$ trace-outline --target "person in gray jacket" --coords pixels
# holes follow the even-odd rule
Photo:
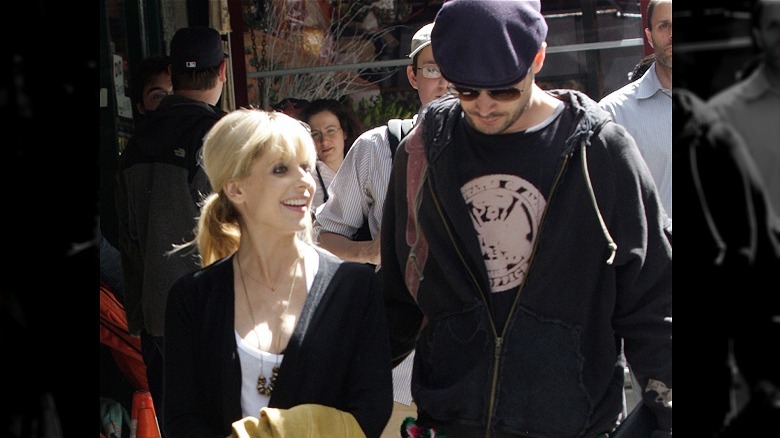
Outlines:
[[[450,0],[439,11],[432,34],[434,56],[453,94],[431,102],[397,151],[383,212],[381,236],[382,282],[395,363],[415,348],[412,395],[419,409],[415,427],[406,427],[407,434],[426,430],[449,436],[521,437],[597,437],[612,432],[621,418],[624,362],[621,358],[621,344],[640,384],[644,408],[651,412],[653,436],[672,436],[672,269],[671,222],[663,211],[654,182],[633,138],[590,98],[574,90],[543,91],[533,80],[545,61],[547,27],[538,2],[521,0],[490,2],[479,0]],[[480,39],[462,32],[465,28],[480,28]]]
[[[196,253],[171,253],[175,245],[184,243],[192,238],[202,198],[213,190],[198,163],[204,135],[225,113],[217,107],[226,77],[227,63],[220,34],[214,29],[203,27],[180,28],[171,40],[170,69],[174,94],[165,97],[134,134],[120,157],[115,201],[118,217],[119,243],[129,332],[141,337],[142,351],[151,393],[159,422],[163,420],[163,346],[165,305],[170,286],[182,275],[195,270],[200,265]]]

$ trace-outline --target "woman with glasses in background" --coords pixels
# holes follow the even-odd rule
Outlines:
[[[307,123],[311,129],[311,134],[317,150],[317,159],[314,174],[317,185],[313,204],[314,211],[328,200],[327,188],[343,162],[346,154],[353,142],[362,131],[362,126],[348,106],[335,99],[317,99],[310,102],[308,106],[300,113],[299,119]]]

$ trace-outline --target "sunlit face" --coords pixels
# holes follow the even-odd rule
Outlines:
[[[518,132],[522,130],[519,121],[530,101],[534,75],[532,71],[527,74],[525,78],[514,86],[524,92],[516,100],[506,101],[500,101],[491,97],[485,90],[481,90],[479,95],[476,99],[469,101],[461,99],[461,105],[466,119],[473,128],[480,132],[490,135]]]
[[[780,76],[780,1],[776,0],[764,0],[763,10],[759,21],[760,25],[759,29],[754,29],[754,35],[759,46],[763,52],[767,67],[777,76]]]
[[[319,160],[325,162],[332,170],[337,171],[344,160],[346,135],[341,125],[337,116],[332,112],[325,110],[310,116],[307,123],[309,124]]]
[[[663,2],[657,4],[653,11],[651,29],[645,29],[645,34],[651,47],[653,47],[656,57],[656,62],[667,68],[672,69],[672,2]]]
[[[156,109],[164,97],[165,97],[173,92],[170,73],[164,72],[154,76],[151,81],[144,86],[142,93],[142,100],[138,105],[138,110],[143,114]]]
[[[427,66],[432,67],[439,67],[434,59],[431,45],[428,45],[417,54],[417,72],[414,71],[412,65],[407,66],[407,76],[409,81],[413,88],[417,89],[421,104],[424,105],[447,93],[447,87],[449,83],[441,76],[438,78],[426,78],[421,69]]]
[[[273,152],[255,161],[251,168],[251,175],[237,183],[242,191],[238,200],[244,221],[248,227],[257,226],[284,234],[295,233],[305,229],[311,214],[311,207],[315,186],[314,178],[311,173],[310,163],[307,159],[293,154],[287,161]]]

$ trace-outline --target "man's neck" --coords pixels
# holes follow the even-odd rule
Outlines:
[[[656,61],[655,68],[656,74],[663,88],[670,90],[672,89],[672,69],[665,67],[657,62]]]
[[[769,83],[770,87],[776,90],[780,90],[780,70],[771,68],[766,62],[763,62],[760,67],[763,71],[768,83]]]
[[[213,106],[218,102],[221,95],[221,88],[217,89],[203,90],[175,90],[174,93],[191,99],[201,101],[209,104]]]

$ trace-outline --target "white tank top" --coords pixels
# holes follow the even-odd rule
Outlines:
[[[234,330],[241,369],[242,382],[241,387],[241,397],[242,417],[260,417],[260,408],[268,406],[270,396],[262,396],[257,390],[257,380],[262,368],[268,383],[270,383],[273,367],[277,364],[281,366],[284,356],[260,350],[243,340],[238,332]],[[304,255],[304,264],[307,294],[311,287],[319,266],[319,255],[312,247],[307,246]]]

